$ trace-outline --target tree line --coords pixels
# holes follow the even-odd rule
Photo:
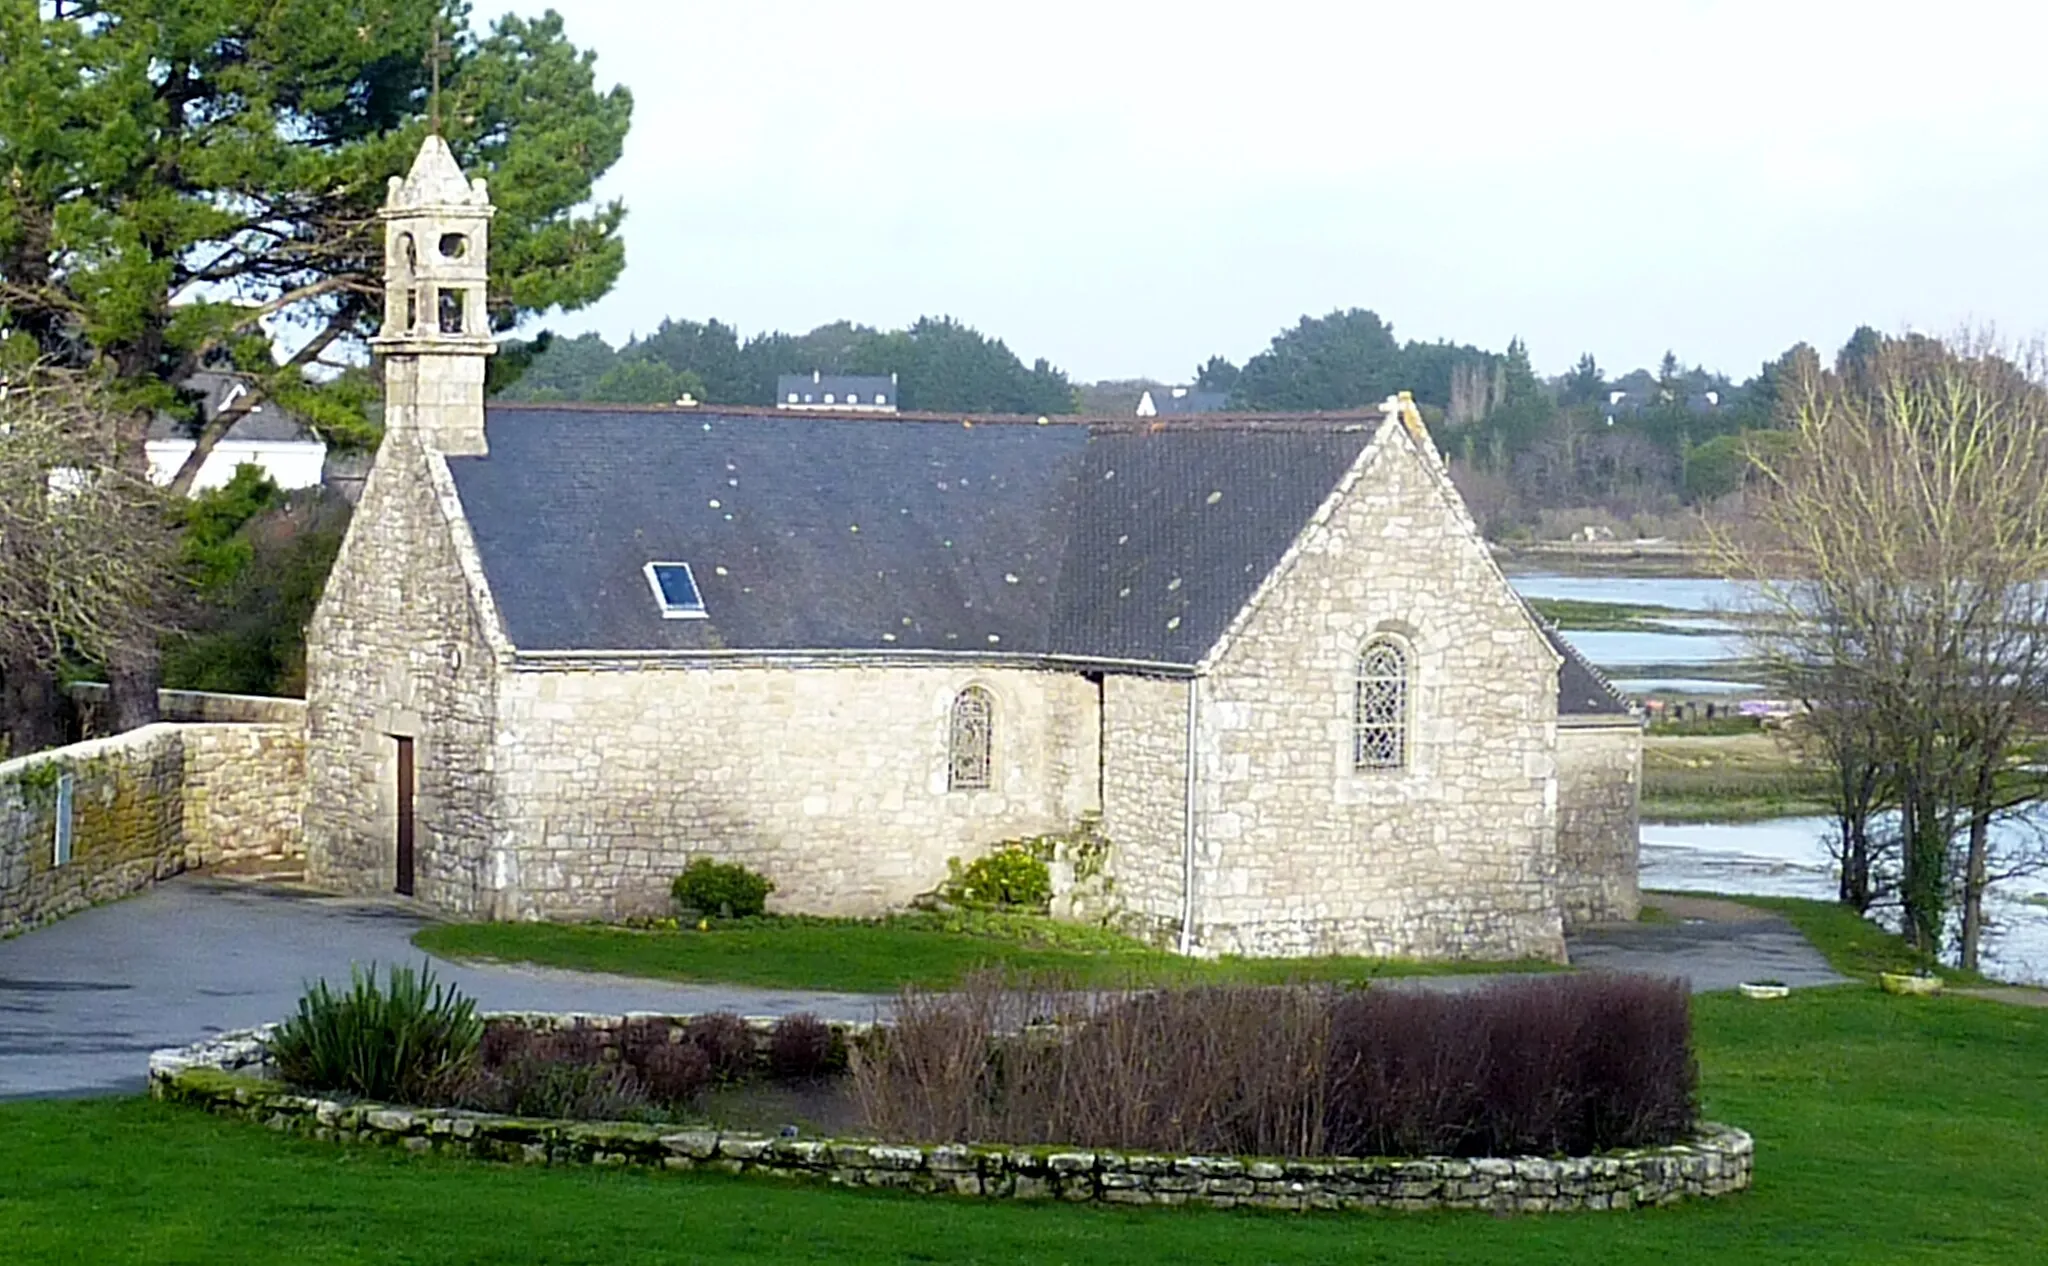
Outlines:
[[[1079,406],[1068,376],[1041,358],[1028,367],[1003,343],[949,317],[924,317],[906,329],[886,331],[841,320],[797,336],[774,331],[742,339],[734,327],[719,321],[664,320],[655,331],[615,349],[596,333],[561,339],[546,335],[507,349],[525,362],[519,376],[497,394],[506,400],[671,403],[686,397],[711,405],[775,405],[778,376],[816,372],[897,377],[897,404],[901,409],[976,413],[1069,414]]]
[[[1371,409],[1395,391],[1411,391],[1483,528],[1496,537],[1537,528],[1549,510],[1597,509],[1619,517],[1681,513],[1713,506],[1740,489],[1747,437],[1777,428],[1778,381],[1806,345],[1789,349],[1740,382],[1667,353],[1658,366],[1610,377],[1589,352],[1563,375],[1541,378],[1519,338],[1501,352],[1449,341],[1399,341],[1391,325],[1371,310],[1354,308],[1298,320],[1240,366],[1217,354],[1195,367],[1190,383],[1199,391],[1223,394],[1231,410],[1253,412]],[[1073,414],[1084,396],[1130,408],[1148,380],[1080,387],[1041,357],[1027,367],[1005,342],[942,316],[890,332],[842,320],[797,335],[773,331],[745,337],[725,322],[665,319],[657,329],[615,348],[597,334],[510,341],[493,387],[505,400],[774,405],[779,375],[818,372],[898,376],[898,404],[908,410],[1034,414]],[[1856,330],[1837,360],[1865,360],[1881,340],[1868,326]]]
[[[1623,519],[1639,515],[1678,515],[1713,506],[1741,490],[1751,438],[1779,429],[1779,384],[1792,363],[1816,353],[1804,343],[1784,351],[1741,382],[1666,353],[1658,365],[1612,376],[1587,352],[1566,373],[1545,379],[1533,371],[1526,345],[1517,338],[1498,353],[1464,343],[1398,341],[1391,326],[1371,310],[1351,309],[1301,319],[1240,367],[1217,355],[1197,366],[1195,381],[1201,389],[1228,392],[1232,408],[1251,410],[1368,408],[1395,390],[1410,390],[1481,526],[1495,538],[1533,529],[1550,510],[1601,509]],[[1883,341],[1874,329],[1860,326],[1837,355],[1838,364],[1863,364]]]

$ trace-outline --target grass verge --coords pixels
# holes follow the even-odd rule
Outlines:
[[[2048,1128],[2048,1012],[1959,998],[1896,999],[1872,989],[1804,990],[1765,1006],[1728,994],[1695,1000],[1706,1115],[1746,1127],[1758,1138],[1756,1189],[1739,1197],[1649,1211],[1501,1218],[1467,1215],[1311,1215],[991,1204],[839,1191],[699,1175],[510,1167],[283,1138],[255,1126],[134,1099],[0,1104],[0,1245],[8,1262],[185,1263],[505,1263],[809,1262],[1126,1263],[1383,1262],[1534,1266],[1586,1262],[1701,1264],[1991,1263],[2032,1261],[2048,1238],[2048,1150],[2036,1145]]]
[[[1562,630],[1581,631],[1672,631],[1659,622],[1663,619],[1697,614],[1666,606],[1564,598],[1536,598],[1528,600],[1533,610]]]
[[[707,930],[644,931],[599,924],[498,923],[434,925],[413,936],[417,947],[443,957],[532,963],[552,967],[666,979],[838,992],[889,993],[908,985],[948,988],[979,967],[1063,974],[1084,985],[1246,982],[1267,983],[1364,980],[1372,977],[1555,969],[1543,962],[1429,962],[1349,957],[1198,960],[1160,951],[1114,933],[1025,916],[976,914],[963,916],[907,915],[871,920],[768,917],[712,923]]]
[[[1644,739],[1641,813],[1644,819],[1665,822],[1739,822],[1827,812],[1823,774],[1802,766],[1773,734],[1756,731],[1723,735],[1663,734],[1652,731]]]

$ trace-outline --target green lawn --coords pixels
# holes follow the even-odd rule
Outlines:
[[[0,1104],[0,1261],[28,1263],[405,1263],[904,1262],[1260,1263],[1265,1262],[1510,1263],[2017,1263],[2036,1260],[2048,1238],[2048,1151],[2037,1144],[2048,1128],[2048,1012],[1964,999],[1898,999],[1858,987],[1801,991],[1779,1003],[1716,994],[1698,1000],[1697,1021],[1707,1114],[1749,1128],[1758,1138],[1756,1189],[1744,1196],[1663,1210],[1500,1219],[1481,1215],[1292,1215],[974,1204],[706,1177],[591,1170],[527,1170],[282,1138],[255,1126],[134,1100]]]
[[[947,988],[978,967],[1061,974],[1085,986],[1209,981],[1267,983],[1362,980],[1378,976],[1554,969],[1547,962],[1451,963],[1343,957],[1296,959],[1188,959],[1104,931],[1020,916],[972,915],[961,918],[909,915],[871,921],[774,917],[713,923],[708,930],[643,931],[598,924],[499,923],[434,925],[412,938],[419,948],[444,957],[526,962],[561,968],[670,979],[840,992],[890,993],[908,985]]]

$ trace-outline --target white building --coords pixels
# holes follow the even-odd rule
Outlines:
[[[243,463],[256,465],[284,490],[320,485],[327,447],[303,422],[273,403],[264,402],[250,408],[208,454],[192,487],[193,492],[224,486]],[[170,483],[194,449],[196,440],[176,420],[160,415],[152,424],[145,444],[152,477],[158,484]],[[187,387],[205,392],[201,407],[202,419],[208,423],[239,402],[252,388],[236,375],[214,371],[200,371],[187,380]]]

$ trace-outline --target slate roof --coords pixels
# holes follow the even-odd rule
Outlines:
[[[1209,414],[1223,412],[1228,408],[1228,393],[1167,386],[1147,389],[1141,396],[1141,402],[1149,397],[1157,416],[1179,416]]]
[[[509,640],[523,651],[948,651],[1067,657],[1190,667],[1211,648],[1377,431],[1379,416],[1158,424],[852,417],[814,414],[492,405],[488,414],[489,456],[446,458]],[[652,561],[690,563],[707,610],[707,619],[662,620],[643,570]],[[1559,702],[1599,703],[1576,684]]]
[[[302,442],[311,444],[320,442],[297,416],[266,400],[249,411],[230,427],[224,439],[248,442]],[[192,372],[180,385],[184,390],[201,395],[200,409],[202,422],[212,422],[233,397],[242,380],[235,374],[212,370]],[[149,440],[192,439],[192,428],[166,414],[157,414],[146,433]]]
[[[1614,688],[1553,625],[1536,617],[1550,643],[1563,659],[1559,672],[1558,712],[1560,716],[1626,716],[1630,714],[1627,703]]]
[[[788,406],[791,394],[797,396],[799,404],[823,404],[828,393],[837,404],[856,396],[861,404],[873,404],[879,395],[885,404],[894,404],[897,390],[894,380],[888,376],[867,376],[812,374],[784,374],[777,378],[776,400],[779,405]]]

